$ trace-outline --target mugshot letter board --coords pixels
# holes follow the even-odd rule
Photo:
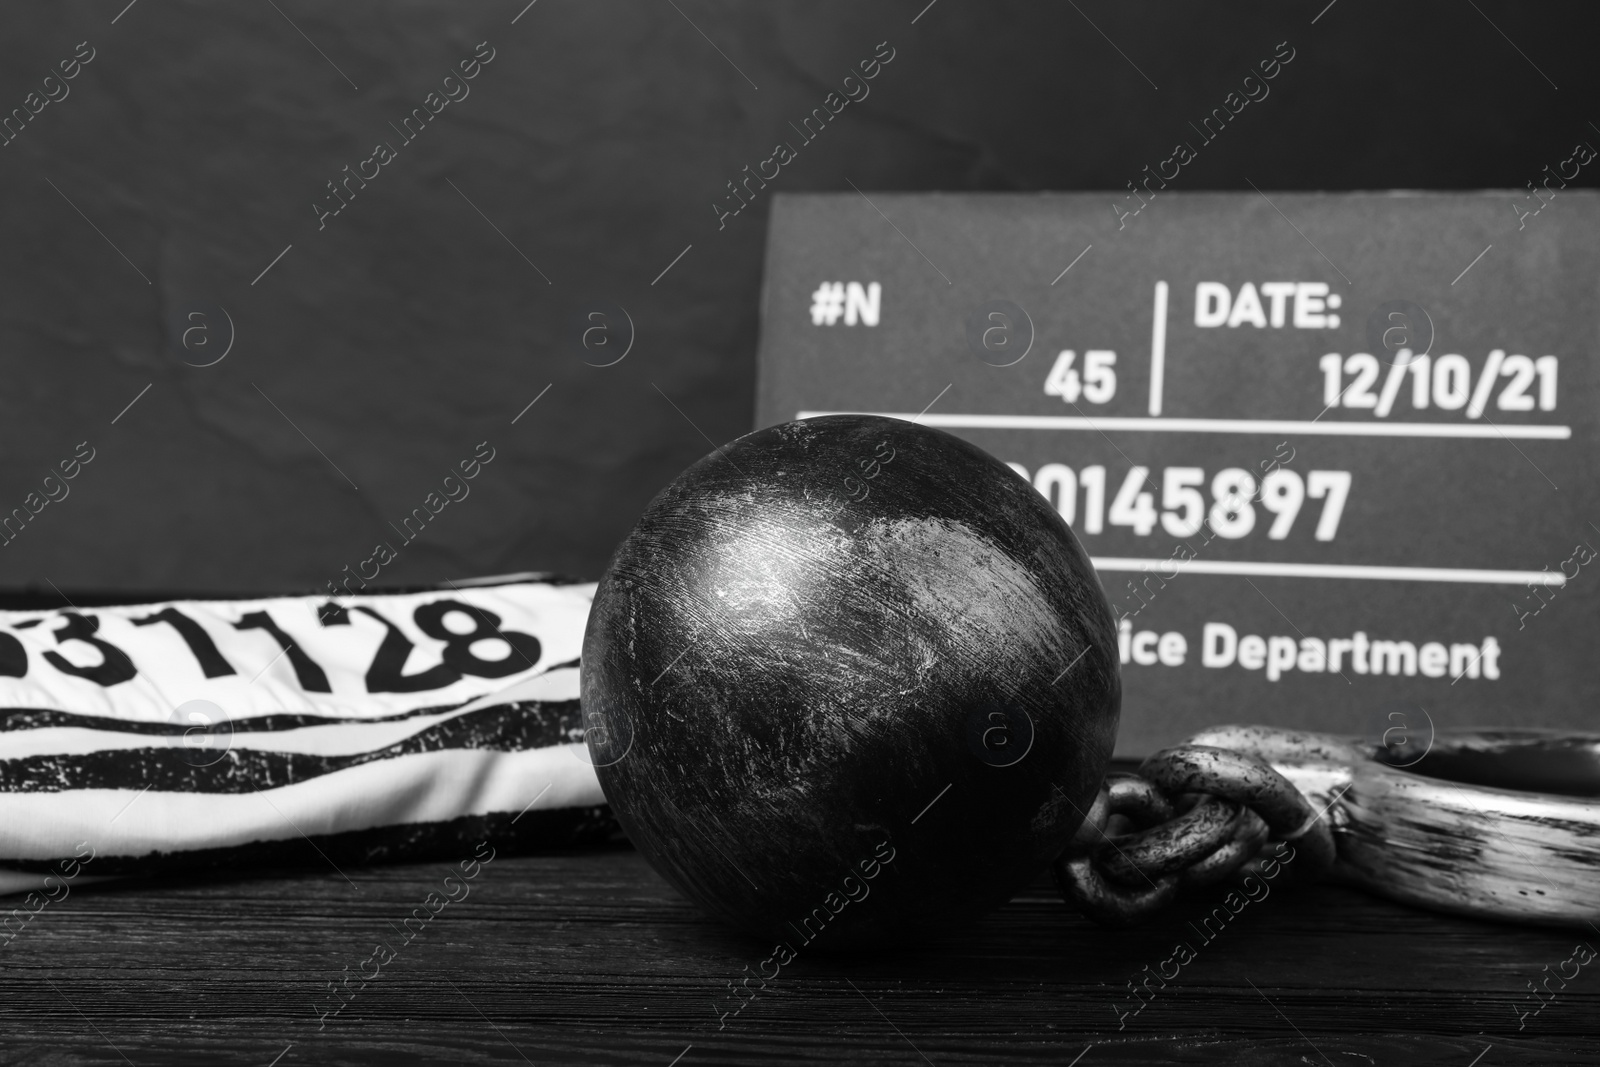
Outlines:
[[[916,419],[969,440],[1011,465],[1060,511],[1095,564],[1119,625],[1124,695],[1118,754],[1139,757],[1214,724],[1247,723],[1376,737],[1398,724],[1421,746],[1428,730],[1505,725],[1594,729],[1600,722],[1600,519],[1595,490],[1600,195],[1568,189],[1538,200],[1522,192],[1237,193],[1075,194],[906,194],[866,192],[775,197],[764,278],[758,381],[758,426],[824,413],[869,412]]]

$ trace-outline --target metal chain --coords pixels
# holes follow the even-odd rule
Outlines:
[[[1333,867],[1337,853],[1326,813],[1315,811],[1294,785],[1262,759],[1232,750],[1199,745],[1182,745],[1158,752],[1143,762],[1137,774],[1109,774],[1074,838],[1055,865],[1056,878],[1067,902],[1095,921],[1114,926],[1130,925],[1170,905],[1180,893],[1219,882],[1241,871],[1269,841],[1290,841],[1304,861],[1296,868],[1315,879]]]

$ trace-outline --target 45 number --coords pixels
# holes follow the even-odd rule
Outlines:
[[[1081,398],[1095,404],[1108,403],[1115,396],[1117,380],[1115,371],[1116,353],[1110,350],[1089,350],[1085,352],[1081,374],[1074,365],[1076,357],[1074,350],[1067,349],[1060,352],[1044,383],[1045,395],[1059,396],[1065,403],[1074,404]]]

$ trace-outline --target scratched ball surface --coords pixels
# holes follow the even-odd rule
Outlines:
[[[1026,481],[984,451],[942,431],[873,416],[831,416],[777,426],[744,436],[693,465],[657,496],[615,553],[597,590],[583,646],[581,693],[589,750],[607,797],[633,843],[668,881],[718,919],[801,952],[919,941],[980,916],[1025,886],[1065,845],[1092,801],[1112,752],[1120,704],[1119,660],[1113,617],[1089,560],[1062,519]]]

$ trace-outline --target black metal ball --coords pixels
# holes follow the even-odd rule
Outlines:
[[[699,460],[659,494],[617,550],[596,592],[583,647],[581,693],[589,749],[606,796],[634,844],[667,880],[717,918],[790,947],[850,948],[925,939],[1005,902],[1062,850],[1093,800],[1113,749],[1121,695],[1115,624],[1094,570],[1067,525],[1027,482],[989,454],[949,434],[897,419],[831,415],[751,433]]]

